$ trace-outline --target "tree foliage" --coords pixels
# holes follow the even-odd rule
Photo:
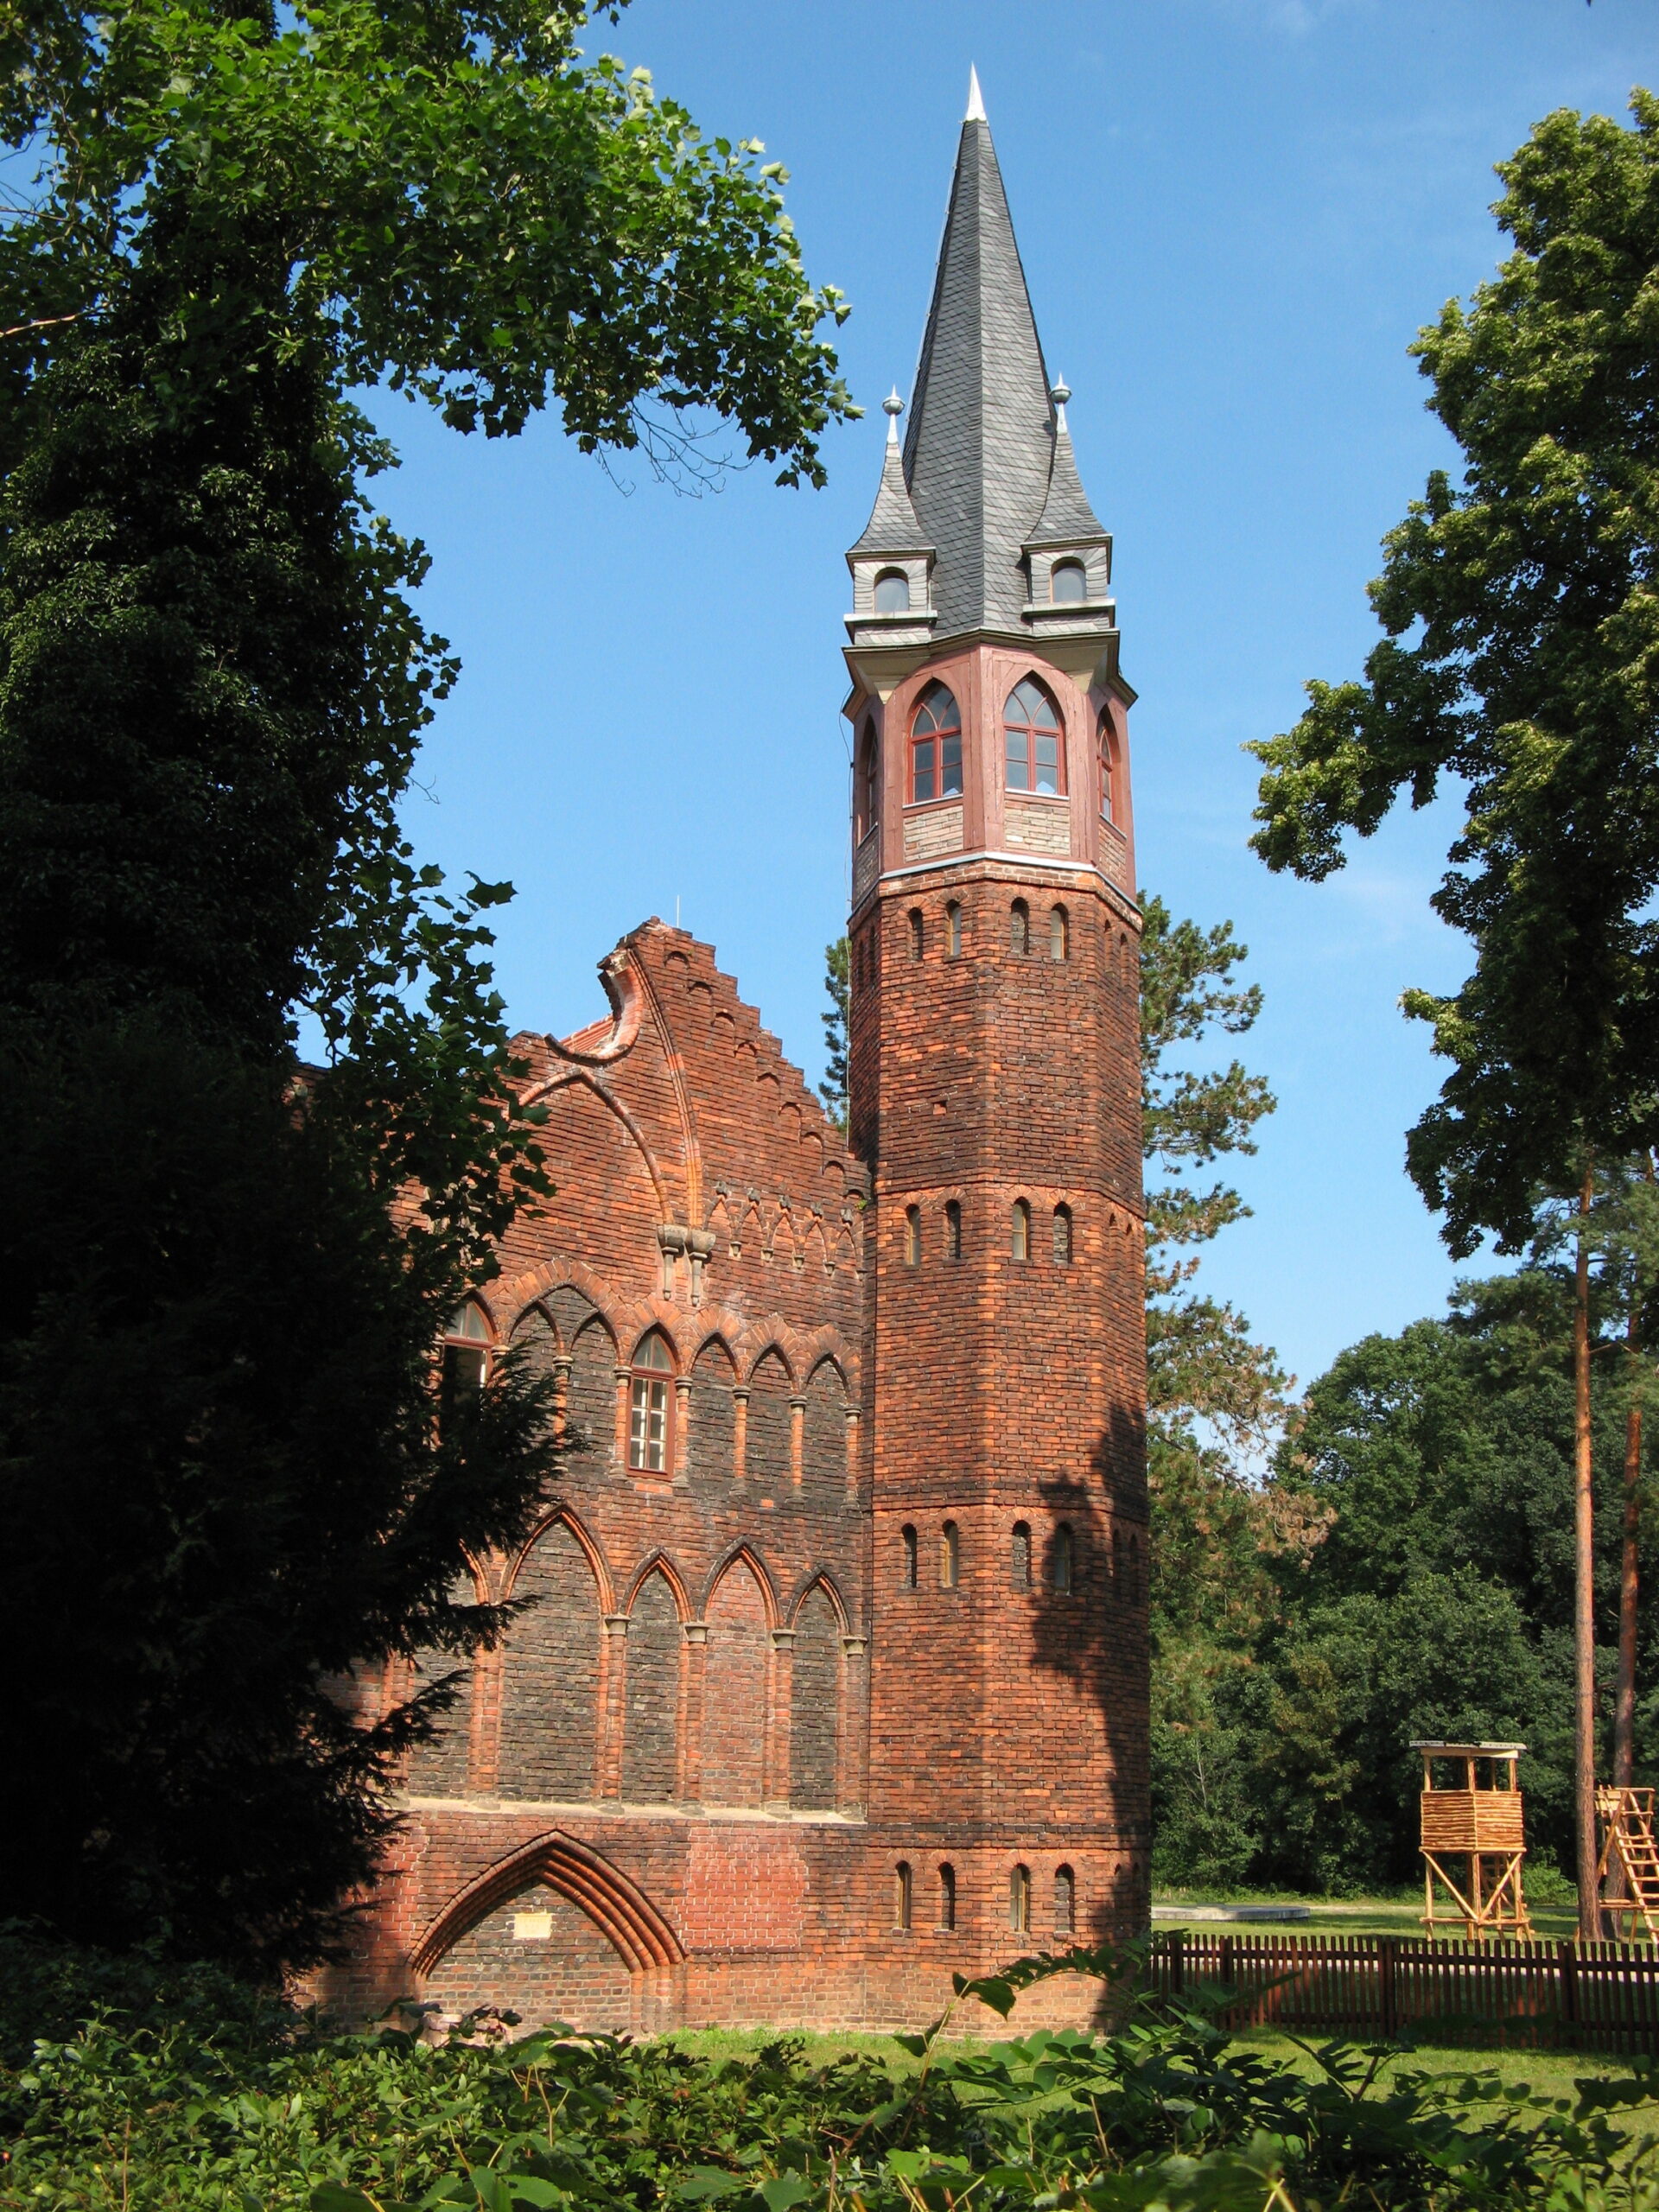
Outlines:
[[[850,939],[845,933],[825,948],[824,989],[830,1005],[821,1017],[824,1033],[826,1063],[825,1077],[817,1087],[830,1118],[845,1135],[849,1119],[849,1033],[848,1029],[850,982]]]
[[[1310,684],[1308,709],[1294,729],[1255,747],[1264,764],[1255,848],[1269,866],[1319,880],[1343,864],[1343,832],[1372,835],[1402,791],[1421,808],[1448,785],[1463,795],[1464,820],[1433,906],[1477,948],[1474,971],[1455,995],[1408,993],[1407,1011],[1428,1021],[1452,1072],[1408,1138],[1408,1166],[1459,1255],[1491,1229],[1510,1251],[1529,1243],[1537,1193],[1573,1190],[1586,1152],[1614,1159],[1651,1147],[1659,1133],[1659,100],[1637,92],[1633,128],[1558,110],[1498,171],[1505,189],[1494,211],[1516,249],[1466,309],[1454,300],[1413,348],[1433,388],[1429,404],[1462,450],[1460,479],[1440,470],[1385,543],[1384,568],[1370,594],[1386,635],[1367,659],[1363,682]]]
[[[0,1835],[4,1897],[65,1930],[270,1970],[318,1956],[391,1826],[391,1764],[453,1694],[442,1675],[398,1710],[356,1709],[346,1670],[494,1639],[507,1612],[473,1604],[463,1561],[524,1529],[552,1479],[548,1383],[505,1355],[478,1401],[434,1423],[432,1345],[461,1294],[493,1274],[498,1239],[548,1185],[486,959],[496,885],[453,891],[415,861],[397,822],[421,733],[456,669],[408,605],[426,556],[372,513],[364,485],[393,459],[348,397],[377,378],[493,435],[552,402],[584,448],[642,450],[664,467],[707,466],[699,422],[723,414],[786,480],[819,480],[818,433],[848,406],[817,327],[840,303],[810,288],[763,149],[709,143],[644,79],[576,52],[582,9],[326,1],[293,12],[141,0],[105,12],[34,0],[1,17],[5,143],[40,172],[0,223],[0,1100],[7,1150],[0,1323],[0,1507],[25,1668],[0,1712],[0,1757],[10,1773],[63,1776]],[[303,1012],[326,1040],[327,1068],[302,1069],[294,1040]]]

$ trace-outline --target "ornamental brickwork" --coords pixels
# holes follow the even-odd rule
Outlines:
[[[937,2013],[956,1973],[981,1973],[1026,1951],[1137,1933],[1147,1920],[1147,1548],[1137,945],[1127,721],[1108,537],[1077,481],[1060,387],[1044,365],[987,125],[969,111],[905,444],[892,431],[872,521],[851,554],[848,712],[854,747],[849,1135],[844,1140],[703,944],[652,919],[601,964],[612,1014],[572,1038],[520,1037],[558,1194],[517,1225],[456,1339],[468,1359],[514,1343],[556,1379],[561,1419],[576,1439],[540,1526],[518,1554],[472,1563],[478,1596],[534,1599],[497,1652],[477,1656],[442,1737],[410,1762],[406,1817],[352,1957],[320,1993],[359,2018],[404,1999],[635,2031],[701,2023],[893,2026]],[[1101,2000],[1094,1985],[1060,1981],[1022,1999],[1017,2021],[1087,2021]],[[365,1687],[368,1701],[407,1694],[418,1665]]]

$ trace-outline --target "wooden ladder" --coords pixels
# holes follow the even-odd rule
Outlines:
[[[1597,1872],[1602,1913],[1615,1923],[1625,1920],[1624,1940],[1634,1939],[1636,1922],[1639,1915],[1649,1942],[1659,1943],[1659,1850],[1653,1830],[1653,1788],[1602,1786],[1597,1789],[1597,1809],[1603,1823],[1604,1836]],[[1624,1896],[1609,1896],[1610,1878],[1622,1872],[1626,1889]]]

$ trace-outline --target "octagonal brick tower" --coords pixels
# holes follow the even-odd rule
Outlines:
[[[1126,715],[1135,695],[1120,675],[1110,543],[1079,483],[1059,385],[1048,377],[976,81],[961,137],[938,273],[902,447],[893,399],[881,484],[868,529],[850,552],[855,612],[848,618],[855,766],[850,1042],[852,1143],[872,1171],[865,1376],[874,1542],[869,1789],[872,1965],[900,2006],[935,1997],[946,1967],[975,1972],[1027,1949],[1134,1932],[1147,1917],[1147,1521],[1138,951]],[[1076,2018],[1093,1993],[1058,1984],[1020,2013]]]

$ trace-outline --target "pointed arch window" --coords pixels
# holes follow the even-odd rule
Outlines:
[[[866,718],[861,738],[855,783],[855,841],[861,843],[878,823],[880,803],[880,747],[874,715]]]
[[[661,1473],[671,1468],[674,1360],[660,1333],[653,1331],[642,1340],[634,1355],[630,1388],[630,1466],[638,1471]]]
[[[1101,813],[1104,818],[1121,827],[1123,810],[1118,750],[1109,710],[1103,709],[1100,714],[1097,730]]]
[[[469,1299],[452,1316],[443,1338],[440,1392],[440,1425],[457,1412],[476,1402],[487,1378],[493,1334],[487,1318],[476,1302]]]
[[[1058,709],[1041,686],[1030,677],[1021,682],[1008,696],[1004,713],[1006,780],[1008,790],[1057,796],[1064,792],[1062,726]]]
[[[912,802],[918,804],[961,794],[963,789],[962,725],[957,700],[947,687],[937,681],[927,685],[912,722],[909,766],[909,796]]]

